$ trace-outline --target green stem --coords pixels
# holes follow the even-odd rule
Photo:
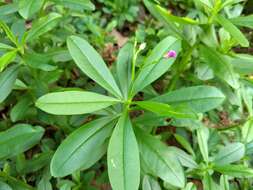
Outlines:
[[[133,51],[132,65],[132,69],[131,78],[132,76],[131,81],[133,82],[135,78],[135,68],[137,56],[138,51],[136,52],[137,41],[135,39]]]

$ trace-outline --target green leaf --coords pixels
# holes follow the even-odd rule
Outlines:
[[[248,15],[250,16],[244,16],[232,18],[230,20],[233,24],[238,26],[247,27],[253,29],[253,15]]]
[[[60,5],[62,5],[71,9],[78,10],[82,9],[89,10],[95,10],[95,6],[92,4],[90,0],[52,0],[56,3]]]
[[[195,184],[191,182],[190,182],[188,183],[187,183],[186,187],[181,190],[197,190],[197,188]]]
[[[233,36],[236,41],[238,41],[239,44],[243,47],[249,47],[249,42],[242,32],[234,25],[227,19],[221,15],[217,15],[217,18],[216,19],[219,24],[223,26],[225,30],[231,34],[231,36]]]
[[[113,118],[105,117],[93,121],[86,124],[82,126],[69,135],[62,143],[57,149],[52,159],[51,164],[51,174],[55,177],[63,177],[68,175],[72,173],[77,170],[83,169],[87,169],[100,159],[104,155],[98,154],[100,150],[99,148],[103,145],[105,141],[110,135],[112,131],[112,128],[115,123],[113,122]],[[93,155],[99,155],[97,157]]]
[[[12,157],[17,155],[29,149],[38,143],[42,137],[44,133],[44,129],[42,127],[38,126],[33,126],[26,124],[18,124],[13,127],[3,132],[0,132],[0,159],[4,159]]]
[[[31,159],[25,161],[20,168],[16,168],[18,169],[19,174],[25,174],[35,172],[46,166],[50,163],[53,153],[52,151],[47,151],[49,152],[45,152],[38,154]],[[17,165],[19,164],[17,163],[16,163]]]
[[[17,46],[18,45],[16,36],[15,36],[11,30],[8,26],[8,25],[3,22],[0,20],[0,28],[2,28],[6,34],[9,40]]]
[[[214,181],[211,175],[207,172],[206,172],[202,181],[203,185],[203,189],[206,190],[212,190],[219,189],[219,187]]]
[[[106,96],[91,92],[77,91],[67,91],[65,92],[55,92],[47,94],[39,98],[36,103],[36,106],[45,112],[57,115],[72,115],[90,113],[100,110],[120,102],[120,101],[114,98]]]
[[[140,181],[140,165],[138,145],[133,131],[131,122],[128,113],[123,113],[118,122],[114,130],[109,142],[107,159],[108,167],[108,172],[111,185],[113,190],[138,190],[139,185]]]
[[[222,8],[227,6],[239,3],[245,1],[243,0],[225,0],[222,5]]]
[[[172,105],[185,105],[195,112],[205,112],[213,109],[221,105],[225,98],[225,97],[221,91],[214,87],[208,86],[195,86],[191,87],[188,87],[182,88],[178,90],[172,91],[160,96],[158,96],[152,99],[152,101],[156,101],[169,104]]]
[[[231,59],[231,62],[235,70],[236,71],[240,73],[241,74],[245,75],[249,75],[253,74],[253,56],[248,54],[236,54],[234,58],[233,56]]]
[[[225,165],[223,166],[215,166],[212,168],[216,171],[229,176],[241,178],[247,177],[245,178],[252,178],[253,176],[253,169],[246,167],[248,166],[240,165]]]
[[[16,52],[18,51],[14,50],[6,53],[1,57],[0,58],[0,72],[2,72],[8,65],[9,64],[14,60],[16,56]]]
[[[243,142],[248,143],[252,141],[253,141],[253,118],[250,118],[243,126],[241,130],[242,134]]]
[[[49,56],[47,55],[35,53],[34,52],[32,53],[27,53],[24,55],[24,59],[25,63],[29,65],[29,66],[33,68],[38,69],[45,71],[52,71],[57,69],[57,66],[49,64],[50,62],[51,61]]]
[[[191,146],[189,142],[186,140],[188,139],[186,139],[182,136],[178,134],[174,134],[175,139],[176,137],[177,142],[179,142],[183,148],[189,152],[190,154],[194,156],[195,155],[194,151]]]
[[[0,16],[2,16],[12,14],[18,11],[18,7],[17,3],[10,3],[0,6]]]
[[[164,116],[176,118],[196,118],[196,115],[188,110],[184,108],[177,107],[173,107],[167,104],[151,101],[138,101],[132,103],[136,104],[142,108],[146,110],[150,111],[159,115],[160,116]]]
[[[160,12],[159,5],[158,5],[154,3],[149,0],[144,0],[144,3],[146,7],[149,11],[155,18],[161,22],[166,26],[166,30],[176,37],[181,38],[179,39],[184,39],[184,36],[182,30],[173,22],[167,18],[164,14]]]
[[[181,44],[180,40],[170,36],[168,36],[160,42],[158,44],[152,51],[148,57],[146,58],[145,63],[140,68],[140,69],[139,73],[133,84],[132,91],[131,95],[133,96],[134,95],[153,82],[166,72],[167,72],[170,67],[171,67],[175,60],[175,58],[164,58],[164,56],[169,50],[173,50],[179,53],[181,49]]]
[[[27,111],[30,105],[32,104],[31,99],[30,97],[24,97],[23,99],[19,100],[15,106],[11,109],[10,116],[12,122],[15,122],[21,119],[23,119],[23,118]]]
[[[197,164],[193,159],[191,155],[188,154],[182,150],[176,147],[172,146],[168,147],[168,148],[172,153],[173,154],[177,157],[182,166],[184,166],[190,168],[197,168],[198,165]]]
[[[215,50],[209,47],[205,46],[200,46],[200,54],[208,65],[211,67],[214,72],[215,75],[219,78],[224,81],[233,88],[236,89],[240,88],[239,87],[238,77],[237,76],[233,69],[232,65],[229,63],[227,59]]]
[[[164,19],[164,21],[168,23],[171,22],[175,22],[177,23],[187,25],[185,24],[195,25],[199,24],[198,21],[196,21],[188,17],[184,17],[174,16],[170,11],[165,9],[165,8],[162,7],[157,4],[153,4],[153,9],[157,11],[158,14],[159,12],[159,16]]]
[[[210,8],[214,7],[213,6],[213,4],[211,0],[197,0],[199,1],[206,6]]]
[[[29,43],[30,42],[35,39],[51,30],[56,27],[61,17],[61,15],[57,13],[49,13],[48,15],[41,18],[35,21],[32,25],[32,27],[28,32],[26,39]]]
[[[7,184],[1,181],[0,182],[0,189],[3,190],[12,190],[12,188]]]
[[[89,77],[106,89],[115,96],[119,98],[123,97],[113,77],[102,58],[101,57],[91,45],[85,40],[79,37],[75,36],[72,36],[68,38],[67,43],[69,51],[72,57],[79,68]]]
[[[208,128],[207,128],[204,126],[200,127],[202,128],[197,129],[197,137],[198,143],[200,150],[201,153],[203,157],[205,162],[208,163],[209,161],[209,157],[208,144],[209,132]]]
[[[184,173],[179,161],[175,155],[166,145],[156,138],[144,132],[143,130],[136,128],[136,133],[139,144],[139,147],[141,155],[142,162],[144,162],[148,167],[151,172],[152,175],[160,177],[161,179],[170,184],[177,187],[184,187],[185,183],[185,180]]]
[[[245,152],[245,148],[244,144],[240,143],[230,143],[224,147],[215,155],[214,159],[214,163],[217,165],[224,165],[229,164],[235,162],[239,160],[244,156]]]
[[[7,97],[11,92],[13,87],[18,74],[19,66],[15,65],[13,65],[5,70],[4,72],[0,73],[0,103],[2,103]]]
[[[230,188],[229,189],[229,184],[228,177],[225,175],[221,175],[220,178],[220,184],[221,190],[229,190]]]
[[[44,3],[44,0],[19,0],[19,13],[23,18],[27,19],[29,18],[39,11]]]
[[[3,50],[1,49],[6,50],[12,50],[15,48],[11,46],[3,43],[0,43],[0,50]]]
[[[124,48],[121,48],[118,55],[116,68],[117,70],[117,75],[121,89],[123,93],[125,98],[127,98],[128,97],[129,89],[131,82],[131,67],[132,63],[133,49],[134,47],[132,43],[127,43],[127,44],[122,47]]]
[[[154,178],[148,175],[145,175],[143,178],[142,186],[142,190],[161,190],[161,188],[157,180]]]

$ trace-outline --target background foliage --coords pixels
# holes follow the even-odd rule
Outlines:
[[[169,1],[143,0],[93,0],[0,0],[0,190],[49,190],[53,189],[68,190],[139,190],[180,190],[250,190],[253,186],[252,156],[253,152],[253,109],[252,105],[253,87],[253,57],[252,52],[253,4],[251,0],[173,0]],[[175,51],[176,56],[167,56],[169,51]]]

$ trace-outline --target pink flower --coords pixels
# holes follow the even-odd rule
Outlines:
[[[165,54],[164,58],[176,58],[177,54],[175,50],[171,50],[169,51]]]

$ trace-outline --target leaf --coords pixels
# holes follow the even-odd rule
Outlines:
[[[9,64],[16,58],[17,51],[15,50],[8,52],[4,54],[4,55],[0,57],[0,72],[2,72],[8,65]]]
[[[7,97],[10,94],[16,79],[18,74],[19,66],[15,65],[13,65],[5,70],[4,72],[0,73],[0,103],[2,103]]]
[[[227,59],[215,50],[209,47],[205,46],[201,45],[203,46],[200,46],[200,54],[208,65],[211,67],[214,72],[215,75],[219,78],[224,81],[233,88],[236,89],[240,88],[239,87],[238,77],[237,76],[233,69],[232,65],[229,63]]]
[[[198,21],[196,21],[188,17],[183,17],[175,16],[169,11],[165,9],[157,4],[155,6],[153,3],[153,7],[166,22],[175,22],[177,23],[187,25],[185,24],[195,25],[199,24]]]
[[[6,34],[9,40],[17,46],[18,45],[17,38],[16,37],[8,26],[8,25],[3,22],[0,20],[0,28],[2,28]]]
[[[27,53],[24,55],[24,59],[25,63],[29,65],[29,66],[33,68],[42,70],[43,71],[53,71],[57,69],[57,66],[53,65],[50,64],[50,57],[47,55],[35,53],[34,52],[32,53]]]
[[[208,163],[209,161],[209,157],[208,144],[209,132],[208,128],[207,128],[203,126],[201,128],[197,129],[197,137],[198,143],[200,150],[205,162]]]
[[[0,6],[0,16],[2,16],[12,14],[18,11],[18,7],[17,3],[10,3]]]
[[[33,126],[26,124],[18,124],[13,127],[5,131],[1,132],[0,133],[0,159],[4,159],[12,157],[17,155],[29,149],[38,143],[42,137],[44,133],[44,129],[42,127],[38,126]]]
[[[149,11],[155,18],[161,22],[166,26],[166,30],[167,30],[173,35],[181,39],[185,39],[184,38],[183,32],[180,29],[175,23],[170,20],[160,12],[159,7],[158,5],[154,3],[149,0],[144,0],[144,3],[146,7]]]
[[[222,8],[227,6],[239,3],[245,1],[243,0],[225,0],[222,5]]]
[[[11,176],[4,172],[0,172],[0,177],[4,178],[4,180],[8,181],[8,186],[9,184],[12,188],[16,188],[13,190],[35,190],[34,188],[26,183],[22,180],[16,179],[16,178]]]
[[[15,122],[21,119],[23,119],[23,118],[27,111],[29,107],[32,103],[30,98],[29,97],[25,97],[19,101],[18,102],[15,106],[11,109],[10,116],[12,122]]]
[[[220,178],[220,184],[221,190],[229,190],[230,188],[229,189],[229,184],[228,177],[224,175],[221,175]]]
[[[128,96],[130,86],[131,82],[131,69],[133,52],[133,48],[134,48],[132,43],[127,43],[127,44],[122,47],[124,48],[121,48],[118,55],[116,68],[117,70],[117,75],[121,89],[123,93],[125,98],[129,97]]]
[[[183,167],[184,166],[190,168],[197,168],[198,165],[197,164],[193,159],[192,156],[186,153],[182,150],[176,147],[172,146],[168,147],[168,148],[172,153],[173,154],[177,157]]]
[[[253,56],[248,54],[236,54],[235,57],[231,58],[231,62],[235,70],[236,71],[240,73],[241,74],[245,75],[249,75],[253,74]]]
[[[211,0],[197,0],[199,1],[206,6],[210,8],[213,8],[213,2],[212,4]]]
[[[198,113],[205,112],[213,109],[221,105],[225,98],[225,97],[221,91],[214,87],[208,86],[194,86],[192,87],[185,87],[178,90],[172,91],[160,96],[158,96],[152,99],[152,101],[156,101],[169,104],[172,105],[185,105],[191,109],[192,110]]]
[[[53,12],[54,13],[49,13],[48,15],[41,18],[36,21],[32,24],[32,28],[28,31],[26,39],[29,43],[30,42],[35,39],[51,30],[56,27],[61,17],[61,15]]]
[[[47,94],[39,98],[36,102],[36,106],[40,109],[48,113],[58,115],[73,115],[89,113],[100,110],[120,102],[120,101],[114,98],[106,96],[91,92],[77,91],[68,91],[64,92],[55,92]]]
[[[241,130],[242,134],[243,141],[246,143],[248,143],[252,141],[253,141],[253,118],[251,118],[243,125]]]
[[[50,163],[53,153],[52,151],[47,151],[49,152],[44,152],[37,155],[32,158],[33,159],[25,160],[25,161],[20,169],[19,167],[18,169],[19,174],[25,174],[35,172],[46,166]],[[17,162],[16,165],[17,167]]]
[[[196,118],[196,116],[195,114],[191,112],[186,109],[182,108],[173,107],[167,104],[151,101],[139,101],[135,102],[132,103],[137,104],[137,105],[144,109],[152,112],[157,114],[161,116],[173,117],[174,118]]]
[[[95,6],[92,4],[90,0],[52,0],[56,3],[60,5],[64,5],[62,6],[67,7],[71,9],[78,10],[82,9],[89,10],[95,10]]]
[[[161,179],[170,184],[177,187],[184,187],[185,183],[185,179],[183,170],[176,156],[172,153],[168,147],[156,138],[150,135],[145,133],[143,130],[136,128],[136,133],[139,145],[139,147],[141,155],[142,162],[144,162],[148,167],[150,171],[152,171],[151,175],[160,177]]]
[[[187,183],[186,187],[181,190],[197,190],[197,188],[195,184],[191,182],[190,182],[188,183]]]
[[[214,159],[214,163],[217,165],[224,165],[232,163],[238,161],[244,156],[245,152],[245,148],[244,144],[240,143],[230,143],[224,147],[215,155]]]
[[[123,113],[118,122],[114,130],[109,142],[107,159],[109,179],[113,190],[138,190],[139,185],[140,181],[140,165],[138,145],[133,131],[131,122],[128,113]]]
[[[231,34],[231,36],[233,36],[236,41],[238,41],[239,44],[243,47],[249,47],[249,42],[242,32],[234,25],[227,19],[221,15],[217,15],[216,17],[217,17],[216,19],[219,24],[223,26],[225,30]]]
[[[229,176],[241,178],[247,177],[245,178],[252,178],[253,176],[253,169],[246,167],[248,166],[240,165],[224,165],[222,166],[215,166],[212,168],[216,171]]]
[[[152,177],[148,175],[145,175],[143,178],[142,186],[142,190],[161,190],[161,188],[157,180]]]
[[[19,13],[22,17],[26,19],[31,18],[31,16],[32,16],[39,11],[44,3],[44,0],[19,0],[18,5],[19,3]]]
[[[2,43],[0,43],[0,51],[1,49],[6,50],[11,50],[15,49],[15,48],[9,45]]]
[[[206,172],[202,181],[203,185],[203,189],[206,190],[212,190],[219,189],[219,187],[214,181],[212,177],[209,173]]]
[[[253,29],[253,15],[248,15],[250,16],[244,16],[232,18],[230,20],[233,24],[238,26],[247,27]]]
[[[91,45],[85,40],[79,37],[75,36],[70,36],[67,41],[68,49],[72,57],[79,68],[89,77],[95,81],[100,85],[106,89],[115,96],[119,98],[123,97],[113,77],[102,58],[101,57]]]
[[[12,190],[12,188],[7,184],[1,181],[0,182],[0,189],[3,190]]]
[[[170,36],[168,36],[160,42],[158,44],[152,51],[148,57],[146,58],[145,63],[140,69],[139,73],[133,84],[132,91],[131,95],[133,96],[134,95],[153,82],[166,72],[168,71],[168,70],[174,62],[176,58],[164,58],[164,56],[169,50],[173,50],[179,53],[181,49],[181,44],[180,40]]]
[[[98,157],[95,157],[94,154],[97,155],[97,151],[99,151],[99,147],[102,146],[111,133],[114,122],[112,122],[113,118],[105,117],[103,118],[97,119],[82,126],[69,135],[61,144],[57,149],[52,159],[51,164],[51,174],[55,177],[63,177],[68,175],[78,170],[83,169],[87,169],[100,159],[103,154]]]
[[[188,151],[191,155],[195,156],[194,150],[192,149],[191,145],[187,140],[187,139],[182,136],[178,134],[174,134],[174,136],[177,141],[178,142],[179,142],[184,149]]]

